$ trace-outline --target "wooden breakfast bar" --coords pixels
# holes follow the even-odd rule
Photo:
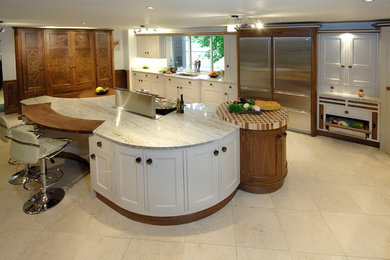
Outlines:
[[[283,108],[272,111],[262,111],[260,115],[252,114],[246,114],[228,113],[227,104],[222,104],[217,108],[217,113],[221,119],[240,126],[240,182],[239,189],[252,193],[269,193],[278,190],[283,184],[288,170],[286,156],[286,133],[288,114],[287,110]]]

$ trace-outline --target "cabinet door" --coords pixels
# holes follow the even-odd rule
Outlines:
[[[159,75],[152,75],[151,86],[151,91],[153,94],[157,94],[162,97],[166,96],[165,95],[165,80],[163,76]]]
[[[93,33],[89,31],[81,30],[75,30],[74,33],[74,57],[75,73],[77,90],[81,91],[90,89],[95,88],[96,84],[95,69],[95,61],[93,39]]]
[[[170,100],[177,99],[179,95],[179,91],[178,87],[179,87],[173,79],[169,78],[167,80],[166,78],[165,91],[165,98]]]
[[[376,77],[377,59],[377,54],[378,38],[377,34],[354,34],[350,40],[348,46],[347,59],[348,81],[347,79],[349,91],[348,92],[352,94],[356,94],[360,91],[358,90],[362,88],[367,96],[378,96]]]
[[[57,95],[69,93],[73,91],[75,87],[74,76],[74,66],[72,58],[72,49],[70,36],[70,32],[67,30],[45,30],[46,48],[46,58],[47,70],[46,68],[48,83],[48,90],[50,95]]]
[[[320,68],[319,67],[320,74],[320,83],[321,91],[328,92],[339,92],[341,93],[345,91],[345,78],[346,70],[345,65],[346,61],[345,48],[345,42],[341,36],[342,35],[335,35],[320,35]]]
[[[117,170],[116,180],[117,200],[118,204],[125,209],[134,212],[141,214],[144,214],[146,209],[145,204],[144,173],[144,166],[145,164],[142,151],[137,149],[133,149],[125,146],[117,145],[116,144],[115,149],[116,161],[118,169]]]
[[[183,98],[185,103],[192,103],[197,102],[195,93],[195,89],[194,86],[186,84],[182,84],[182,85],[178,87],[180,87],[180,94],[183,94]]]
[[[104,86],[112,88],[113,84],[113,80],[112,49],[112,43],[111,32],[103,31],[95,31],[95,49],[97,76],[97,86]]]
[[[215,151],[219,153],[217,143],[213,143],[190,149],[186,153],[186,169],[188,188],[188,203],[189,211],[191,212],[205,209],[215,204],[219,198],[219,184],[218,155]]]
[[[148,193],[148,212],[150,215],[163,216],[168,216],[174,214],[184,214],[184,184],[182,151],[157,150],[155,151],[148,151],[145,156],[146,160],[146,169]]]
[[[43,30],[33,29],[34,30],[26,29],[18,30],[18,35],[20,43],[20,47],[22,71],[22,82],[23,86],[24,98],[28,98],[36,96],[45,95],[46,93],[45,68],[44,55]]]
[[[149,42],[147,37],[145,36],[136,36],[136,38],[137,46],[136,44],[137,50],[137,57],[146,58],[148,58],[149,57],[147,53]]]
[[[202,103],[208,104],[219,105],[224,102],[224,92],[220,88],[213,86],[203,86],[202,89]]]
[[[225,91],[224,95],[225,97],[224,102],[228,102],[236,100],[238,100],[238,89],[237,85],[229,84],[228,83],[225,87]]]
[[[224,38],[224,44],[225,66],[225,78],[226,82],[237,83],[237,73],[238,69],[237,62],[237,44],[236,35],[225,35]]]
[[[220,150],[219,162],[221,181],[221,200],[227,197],[236,189],[240,182],[240,158],[239,135],[239,131],[238,131],[230,137],[226,138],[219,143],[219,152]]]
[[[112,159],[111,146],[109,142],[100,139],[93,136],[89,138],[89,147],[91,156],[90,165],[91,181],[92,189],[108,199],[113,201],[115,198],[113,191],[114,177],[114,171],[112,168]],[[97,142],[104,142],[102,149],[96,146]]]

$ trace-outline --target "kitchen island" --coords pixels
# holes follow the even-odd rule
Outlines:
[[[89,136],[89,152],[91,172],[91,183],[93,194],[123,215],[141,222],[163,225],[187,223],[211,215],[229,202],[233,197],[240,182],[240,166],[239,127],[219,119],[216,113],[216,107],[197,103],[187,105],[184,114],[171,113],[158,119],[151,119],[114,108],[114,96],[107,96],[96,98],[59,98],[43,96],[22,101],[25,106],[43,103],[50,103],[52,111],[63,116],[86,120],[104,120]]]

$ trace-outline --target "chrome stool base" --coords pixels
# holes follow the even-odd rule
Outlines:
[[[26,168],[17,172],[10,177],[8,182],[13,185],[21,185],[31,180],[34,180],[40,177],[40,168],[37,166],[32,166],[27,169]]]
[[[55,184],[60,181],[64,174],[62,170],[57,168],[58,169],[51,169],[47,170],[46,175],[46,187],[49,187]],[[30,191],[40,189],[42,189],[42,185],[40,176],[40,172],[37,178],[33,179],[28,180],[30,181],[25,182],[23,186],[26,190]],[[40,171],[40,169],[37,170]]]
[[[65,191],[61,188],[50,188],[48,189],[47,189],[46,193],[40,192],[34,195],[25,203],[23,207],[23,211],[27,214],[32,215],[42,213],[47,211],[55,206],[61,202],[65,195]]]

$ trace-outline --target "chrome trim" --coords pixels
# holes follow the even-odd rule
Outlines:
[[[312,95],[308,94],[301,93],[286,91],[274,90],[274,93],[280,94],[291,95],[289,96],[305,97],[309,97]]]

